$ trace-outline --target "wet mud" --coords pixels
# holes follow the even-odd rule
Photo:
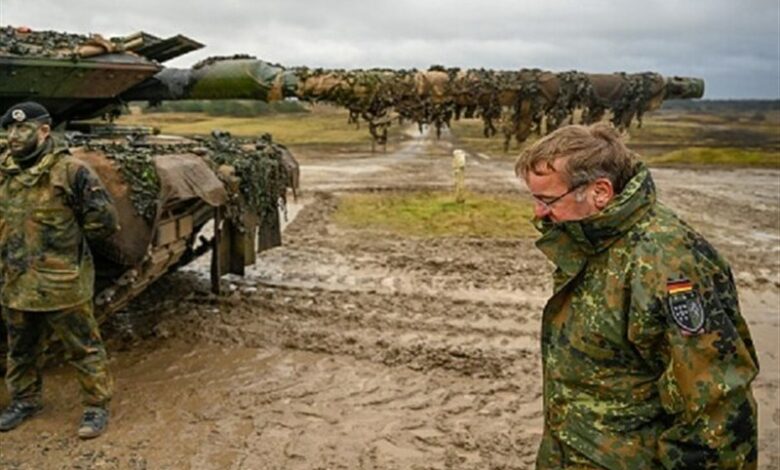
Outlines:
[[[451,140],[435,141],[424,136],[414,138],[392,153],[369,155],[302,155],[303,198],[291,206],[283,246],[263,253],[245,277],[226,276],[221,297],[209,293],[208,260],[204,258],[158,281],[124,312],[114,317],[105,330],[117,386],[109,431],[97,440],[82,443],[74,436],[80,410],[77,382],[67,365],[52,367],[45,375],[45,411],[14,432],[0,435],[0,468],[255,469],[530,469],[543,428],[539,339],[541,311],[549,291],[551,266],[533,247],[533,240],[422,239],[340,228],[331,220],[343,192],[449,187]],[[780,457],[780,172],[764,170],[711,171],[659,169],[654,172],[661,199],[703,233],[732,263],[740,290],[742,305],[757,345],[762,371],[754,387],[760,406],[760,468],[778,468]],[[523,195],[524,190],[515,182],[511,163],[470,157],[466,183],[472,191]],[[7,394],[0,390],[0,405],[7,404]]]

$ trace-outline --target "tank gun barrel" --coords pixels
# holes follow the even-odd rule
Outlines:
[[[184,99],[246,99],[273,101],[293,97],[303,100],[328,102],[350,109],[351,121],[366,120],[373,137],[381,143],[385,140],[387,127],[396,118],[435,126],[437,133],[455,117],[481,117],[485,125],[485,136],[491,136],[498,132],[496,125],[499,120],[507,147],[512,136],[520,143],[533,131],[554,130],[566,121],[573,122],[574,112],[580,110],[582,123],[596,122],[609,112],[616,127],[627,128],[635,118],[640,123],[645,112],[659,107],[664,100],[698,98],[703,95],[704,85],[702,79],[681,77],[665,78],[653,72],[636,73],[590,74],[573,71],[555,73],[536,69],[501,71],[432,67],[428,71],[383,69],[351,70],[289,68],[244,56],[230,58],[213,58],[200,63],[190,69],[166,69],[122,95],[123,100],[146,100],[154,102]]]
[[[482,85],[484,81],[490,81],[491,88],[503,95],[501,101],[512,102],[513,92],[523,91],[515,79],[534,78],[544,81],[554,80],[553,75],[560,76],[571,72],[556,74],[535,69],[516,71],[489,71],[482,69],[461,70],[433,67],[427,71],[382,69],[352,70],[289,68],[245,56],[236,56],[232,58],[210,58],[189,69],[166,68],[145,82],[134,87],[122,95],[123,99],[157,101],[191,99],[245,99],[273,101],[290,97],[337,102],[349,98],[360,99],[392,87],[406,87],[406,92],[430,97],[437,101],[442,101],[461,91],[460,101],[467,100],[464,87]],[[705,83],[699,78],[671,77],[658,84],[664,91],[663,99],[679,99],[702,98]],[[611,87],[620,87],[620,77],[627,81],[631,76],[624,74],[583,74],[591,80],[597,82],[597,95],[608,95]],[[553,95],[558,84],[554,83],[542,92]]]

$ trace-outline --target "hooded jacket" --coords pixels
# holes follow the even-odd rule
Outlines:
[[[639,163],[635,176],[604,210],[585,219],[560,223],[536,220],[537,228],[543,233],[536,246],[555,264],[554,291],[543,312],[542,343],[545,427],[536,467],[542,469],[565,468],[652,469],[756,468],[757,456],[757,412],[750,385],[758,371],[758,359],[745,321],[741,315],[731,269],[710,244],[666,207],[657,202],[654,184],[647,168]]]

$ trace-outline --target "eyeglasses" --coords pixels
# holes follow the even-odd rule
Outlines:
[[[552,210],[552,206],[559,201],[568,195],[580,188],[588,184],[587,182],[583,182],[571,188],[567,191],[561,195],[547,200],[543,199],[538,196],[532,195],[533,199],[547,210]]]

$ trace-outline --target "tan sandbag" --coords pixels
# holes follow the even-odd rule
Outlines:
[[[90,36],[88,40],[83,44],[79,45],[76,49],[76,53],[78,57],[87,58],[112,53],[115,51],[116,47],[114,43],[104,38],[100,34],[95,34]]]

